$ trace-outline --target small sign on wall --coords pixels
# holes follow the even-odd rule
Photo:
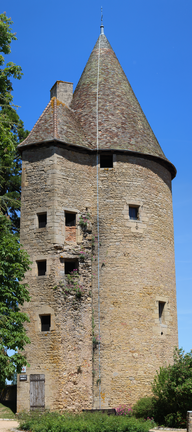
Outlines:
[[[22,366],[21,373],[26,373],[26,366]]]
[[[27,375],[20,375],[19,377],[19,381],[27,381]]]

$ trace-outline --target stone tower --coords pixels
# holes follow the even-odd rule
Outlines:
[[[112,408],[122,404],[132,405],[138,398],[150,393],[150,384],[158,367],[172,361],[173,348],[178,344],[177,325],[171,181],[176,173],[175,168],[166,158],[103,31],[101,25],[101,33],[87,63],[74,93],[72,83],[57,81],[51,90],[51,100],[29,135],[19,146],[23,161],[22,184],[21,242],[30,255],[32,263],[31,269],[26,276],[32,301],[23,307],[30,317],[30,323],[26,325],[31,344],[26,347],[26,355],[30,367],[18,377],[18,410],[42,408],[78,410],[92,408]]]

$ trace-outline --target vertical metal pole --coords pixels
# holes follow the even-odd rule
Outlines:
[[[98,125],[98,104],[99,84],[99,77],[100,57],[100,36],[99,38],[99,43],[98,64],[97,85],[97,91],[96,112],[96,118],[97,138],[97,156],[96,160],[97,164],[97,229],[98,249],[98,300],[98,318],[99,338],[99,342],[98,346],[99,350],[99,408],[101,408],[101,371],[100,350],[100,270],[99,265],[100,259],[99,261],[100,255],[99,257],[100,249],[99,226],[99,183],[98,179],[99,175],[98,171],[99,167],[99,156],[98,152],[99,148],[99,144]]]

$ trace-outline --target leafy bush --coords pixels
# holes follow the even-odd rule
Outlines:
[[[137,418],[150,418],[154,417],[154,397],[144,397],[140,399],[139,399],[135,405],[133,407],[133,415]]]
[[[23,430],[29,430],[32,432],[118,432],[148,432],[152,425],[150,420],[145,422],[128,416],[116,416],[99,413],[91,413],[71,414],[67,413],[63,414],[53,413],[35,413],[26,415],[20,422],[20,428]]]
[[[138,418],[154,417],[156,422],[164,425],[168,427],[186,427],[186,419],[187,411],[191,410],[192,404],[192,352],[185,354],[183,350],[176,348],[174,354],[174,361],[173,365],[169,365],[166,367],[161,367],[154,379],[152,386],[153,396],[142,398],[133,406],[133,415]]]
[[[163,423],[169,427],[186,427],[186,415],[188,410],[191,410],[192,404],[192,351],[185,354],[182,349],[175,349],[174,356],[174,364],[166,367],[162,367],[155,377],[152,387],[153,393],[155,397],[155,417],[158,422]]]

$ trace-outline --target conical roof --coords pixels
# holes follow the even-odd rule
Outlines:
[[[97,149],[97,142],[99,150],[113,150],[126,151],[146,157],[158,159],[160,163],[166,166],[170,171],[173,179],[176,174],[176,169],[168,160],[165,156],[145,116],[121,66],[109,42],[104,34],[100,35],[85,67],[74,93],[70,107],[53,97],[47,106],[28,136],[18,147],[21,152],[26,146],[36,144],[42,144],[45,142],[57,141],[63,144],[71,145],[92,150]]]
[[[98,116],[98,141],[99,149],[110,149],[127,150],[155,156],[167,160],[145,116],[133,91],[121,66],[114,52],[105,35],[101,34],[98,39],[82,74],[74,93],[71,107],[75,112],[85,132],[87,139],[92,145],[96,147],[97,135],[97,114]],[[97,91],[98,93],[98,113],[97,110]]]

